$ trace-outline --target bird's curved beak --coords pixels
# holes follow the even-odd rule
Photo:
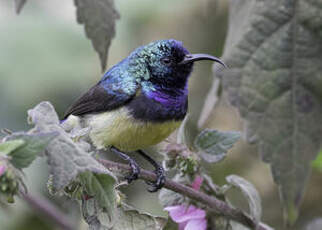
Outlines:
[[[226,68],[227,68],[226,64],[218,58],[207,54],[187,54],[184,58],[179,64],[185,64],[197,61],[204,60],[209,60],[217,62],[224,66]]]

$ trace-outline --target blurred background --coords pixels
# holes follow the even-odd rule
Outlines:
[[[47,0],[37,1],[28,1],[19,16],[15,15],[13,1],[3,0],[0,4],[0,128],[7,128],[14,131],[28,129],[26,111],[42,101],[48,100],[53,103],[58,113],[62,115],[64,111],[77,97],[100,79],[102,74],[98,57],[84,33],[83,26],[76,24],[75,8],[72,0],[55,2]],[[205,53],[221,56],[227,28],[228,7],[226,0],[184,0],[165,0],[161,1],[143,0],[115,0],[116,6],[122,17],[117,23],[116,34],[109,52],[108,68],[120,61],[137,47],[155,40],[172,38],[183,41],[185,46],[192,52]],[[230,174],[237,174],[251,181],[259,191],[262,198],[264,221],[277,229],[284,229],[282,222],[282,209],[279,203],[278,189],[273,182],[268,166],[261,162],[254,146],[250,146],[240,141],[229,154],[226,160],[218,164],[206,167],[210,172],[215,183],[221,185],[225,183],[225,177]],[[0,230],[35,230],[58,229],[36,213],[22,201],[17,199],[15,204],[0,208]],[[45,159],[38,159],[25,171],[30,194],[47,197],[55,202],[77,225],[78,209],[76,204],[71,204],[62,198],[53,198],[48,194],[46,185],[48,174]],[[322,193],[320,187],[322,183],[322,173],[313,170],[302,205],[299,219],[294,229],[307,230],[307,224],[322,215]],[[211,64],[206,62],[197,64],[190,80],[189,108],[193,122],[197,120],[212,81]],[[144,211],[148,211],[156,215],[167,216],[158,202],[157,194],[147,193],[145,183],[136,182],[125,190],[129,203]],[[236,110],[228,105],[224,97],[218,104],[205,126],[222,130],[240,130],[243,125]],[[229,195],[236,202],[243,206],[247,204],[233,192]],[[86,224],[80,224],[79,229],[87,229]]]

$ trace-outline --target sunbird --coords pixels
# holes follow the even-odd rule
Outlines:
[[[103,76],[100,81],[79,98],[66,112],[64,116],[65,121],[76,117],[84,127],[90,127],[89,136],[92,143],[98,149],[110,149],[130,164],[132,170],[131,174],[127,179],[129,183],[138,178],[140,168],[133,158],[129,157],[126,152],[136,151],[154,166],[157,180],[151,184],[150,193],[161,189],[165,182],[164,168],[145,153],[142,149],[159,143],[168,137],[175,129],[179,127],[187,112],[188,106],[188,79],[193,69],[194,61],[209,60],[225,65],[219,58],[206,54],[190,54],[180,41],[170,39],[168,40],[159,40],[137,48],[127,57],[109,69]]]

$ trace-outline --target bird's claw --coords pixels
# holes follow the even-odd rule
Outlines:
[[[130,160],[130,164],[131,170],[132,170],[130,175],[126,177],[128,183],[129,185],[132,181],[137,180],[140,173],[140,168],[138,164],[133,160]]]
[[[155,182],[148,182],[146,183],[152,187],[148,188],[148,191],[152,193],[155,192],[156,192],[164,186],[166,178],[165,176],[165,172],[163,168],[161,166],[159,167],[155,170],[155,175],[156,173],[157,178]]]

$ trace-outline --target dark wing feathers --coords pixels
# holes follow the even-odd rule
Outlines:
[[[99,83],[94,86],[77,100],[65,113],[64,118],[65,119],[70,115],[80,116],[91,113],[96,113],[108,111],[116,108],[123,105],[131,99],[135,95],[129,95],[125,94],[118,96],[115,94],[108,93]]]

